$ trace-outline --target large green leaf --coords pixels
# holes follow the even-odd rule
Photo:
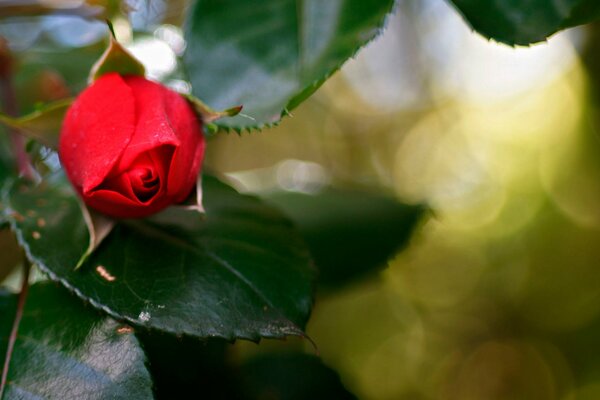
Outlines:
[[[328,189],[315,195],[289,192],[276,192],[264,194],[264,198],[277,206],[290,216],[299,229],[309,247],[320,273],[318,282],[327,286],[332,286],[350,282],[364,276],[385,266],[388,260],[407,243],[423,212],[423,207],[402,204],[390,196],[366,192]]]
[[[47,182],[33,188],[19,183],[6,196],[6,214],[29,258],[50,275],[90,303],[115,317],[139,325],[173,333],[201,337],[244,338],[257,341],[262,337],[282,337],[288,335],[301,335],[311,309],[313,272],[306,248],[289,221],[278,212],[255,198],[241,195],[214,178],[205,177],[203,185],[206,214],[174,208],[151,219],[122,221],[78,270],[73,269],[88,245],[89,235],[71,187],[61,182]]]
[[[600,18],[600,3],[596,0],[563,0],[559,1],[537,0],[451,0],[467,21],[474,29],[484,36],[511,45],[527,45],[545,40],[558,31],[567,28],[591,22]]]
[[[377,35],[381,29],[386,15],[393,8],[393,0],[214,0],[198,0],[190,14],[186,31],[187,47],[184,60],[192,85],[194,94],[216,110],[243,104],[245,114],[254,119],[241,115],[219,121],[218,125],[237,129],[259,127],[276,122],[314,92],[320,85],[362,46]]]
[[[121,325],[112,319],[100,315],[94,310],[86,307],[56,284],[48,282],[31,286],[8,372],[8,381],[3,400],[22,399],[152,399],[152,382],[145,365],[145,356],[130,327]],[[17,296],[0,291],[0,358],[4,359],[7,340],[13,321]]]

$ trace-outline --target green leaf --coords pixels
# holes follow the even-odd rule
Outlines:
[[[295,223],[309,247],[319,271],[319,283],[329,287],[350,282],[386,266],[388,260],[407,243],[423,213],[423,207],[405,205],[388,196],[373,193],[328,189],[315,195],[289,192],[276,192],[263,194],[263,198],[282,209]]]
[[[79,296],[118,319],[126,320],[133,324],[177,334],[186,334],[198,337],[219,337],[231,340],[238,338],[258,340],[262,337],[283,337],[287,335],[301,335],[311,309],[313,275],[308,252],[289,221],[278,212],[255,198],[241,195],[214,178],[205,176],[203,180],[203,192],[206,215],[174,207],[150,219],[121,221],[81,268],[75,272],[74,268],[89,243],[88,231],[72,189],[62,180],[46,182],[33,188],[19,183],[6,196],[6,214],[30,260]]]
[[[115,72],[121,75],[132,75],[145,76],[145,68],[142,63],[138,60],[117,41],[115,37],[112,25],[108,22],[109,28],[111,33],[109,45],[104,53],[98,61],[93,66],[90,72],[89,81],[91,83],[103,75],[113,72]]]
[[[328,367],[317,357],[301,353],[261,355],[250,360],[242,366],[241,371],[243,378],[241,387],[248,399],[268,399],[291,400],[318,399],[330,399],[349,400],[357,398],[343,386],[337,373]]]
[[[451,0],[474,30],[488,38],[511,45],[527,45],[545,40],[552,35],[560,30],[594,21],[600,18],[600,3],[596,0],[566,0],[558,1],[536,0],[519,1],[509,0]]]
[[[243,105],[245,114],[219,121],[218,125],[225,128],[243,129],[258,128],[278,122],[282,116],[290,111],[313,93],[332,74],[361,47],[376,36],[381,30],[386,15],[393,6],[394,0],[340,0],[334,1],[302,0],[198,0],[190,13],[186,32],[187,48],[183,59],[192,84],[194,94],[215,109],[223,109],[239,104]]]
[[[145,356],[130,327],[124,326],[109,318],[101,316],[93,309],[87,308],[61,288],[49,282],[34,285],[30,289],[11,361],[3,400],[22,399],[152,399],[152,382],[144,364]],[[2,360],[6,350],[7,338],[11,329],[15,312],[16,296],[0,291],[0,352]]]
[[[29,138],[37,141],[55,150],[58,146],[58,142],[60,131],[64,117],[74,99],[70,98],[50,103],[40,107],[35,111],[27,115],[16,118],[0,113],[0,123],[16,129],[20,133]]]

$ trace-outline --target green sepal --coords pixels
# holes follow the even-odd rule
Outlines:
[[[89,240],[88,247],[79,260],[74,269],[78,270],[94,251],[113,229],[116,223],[115,220],[90,208],[78,197],[84,220],[88,230],[89,236]]]
[[[242,105],[232,107],[222,111],[216,111],[206,104],[201,100],[194,96],[190,94],[182,94],[188,101],[193,107],[196,112],[202,120],[203,124],[208,125],[217,120],[226,117],[232,117],[238,115],[242,111],[243,107]]]
[[[0,113],[0,123],[15,129],[20,133],[29,138],[39,142],[44,145],[54,149],[58,148],[58,140],[63,120],[67,110],[75,99],[67,98],[43,105],[31,113],[20,117],[13,117]]]
[[[145,68],[142,63],[138,60],[117,41],[111,22],[107,20],[108,27],[111,33],[108,47],[98,61],[92,67],[88,80],[90,84],[102,76],[109,73],[115,72],[121,75],[128,75],[145,76]]]

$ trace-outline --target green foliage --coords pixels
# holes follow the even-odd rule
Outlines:
[[[7,384],[3,400],[22,399],[65,399],[69,398],[104,399],[152,399],[152,383],[145,365],[145,356],[131,329],[86,307],[53,283],[42,283],[31,286],[10,365]],[[17,296],[0,291],[0,354],[5,355],[7,338],[11,329]]]
[[[242,385],[249,398],[256,399],[274,398],[284,400],[325,399],[350,400],[357,398],[342,385],[337,373],[326,366],[319,358],[301,353],[261,355],[242,365]]]
[[[5,213],[31,261],[86,301],[115,317],[137,325],[174,333],[202,337],[243,338],[257,341],[262,337],[283,337],[287,335],[301,335],[312,305],[312,283],[314,274],[307,251],[288,220],[275,210],[252,197],[241,195],[214,178],[205,177],[203,185],[206,217],[196,212],[173,208],[150,219],[122,221],[78,270],[73,269],[88,246],[88,232],[73,191],[63,178],[32,187],[22,183],[16,184],[5,198]]]
[[[334,286],[356,280],[386,265],[387,261],[407,243],[423,212],[423,207],[405,205],[388,196],[371,193],[329,189],[315,195],[286,192],[276,192],[263,195],[265,199],[281,208],[295,223],[308,245],[319,270],[319,283],[326,286]]]
[[[200,397],[209,399],[244,400],[278,399],[282,400],[327,399],[349,400],[356,398],[344,388],[337,373],[325,365],[318,357],[298,352],[274,353],[252,356],[245,360],[239,366],[234,363],[235,346],[218,339],[198,341],[188,337],[177,338],[173,336],[144,332],[137,334],[149,359],[149,366],[154,382],[154,388],[157,398],[181,398]]]
[[[9,141],[7,136],[2,128],[0,128],[0,190],[7,179],[15,173],[15,169],[12,163],[10,152]]]
[[[557,2],[550,2],[546,0],[529,0],[525,1],[503,0],[451,0],[473,28],[485,37],[511,45],[527,45],[545,40],[559,30],[595,21],[600,18],[600,3],[594,0],[568,0]]]
[[[51,148],[57,148],[61,125],[67,110],[73,101],[73,99],[63,99],[42,106],[28,115],[16,118],[0,113],[0,123],[12,128],[16,129],[18,133],[22,134],[28,138],[33,139]]]
[[[247,1],[225,0],[198,0],[191,12],[187,26],[186,37],[188,46],[183,59],[191,81],[194,94],[215,109],[223,109],[237,105],[244,105],[244,115],[220,121],[218,125],[226,128],[245,129],[260,127],[278,122],[282,116],[292,110],[315,91],[333,73],[362,46],[376,36],[381,29],[386,15],[392,8],[394,0],[346,0],[333,2],[290,0]]]

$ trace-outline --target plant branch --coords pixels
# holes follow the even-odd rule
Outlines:
[[[29,278],[31,267],[31,265],[27,259],[25,259],[23,267],[23,279],[20,293],[18,298],[17,309],[15,315],[11,332],[9,338],[0,381],[0,400],[3,396],[4,390],[6,386],[10,362],[16,341],[19,327],[22,318],[29,287]]]

